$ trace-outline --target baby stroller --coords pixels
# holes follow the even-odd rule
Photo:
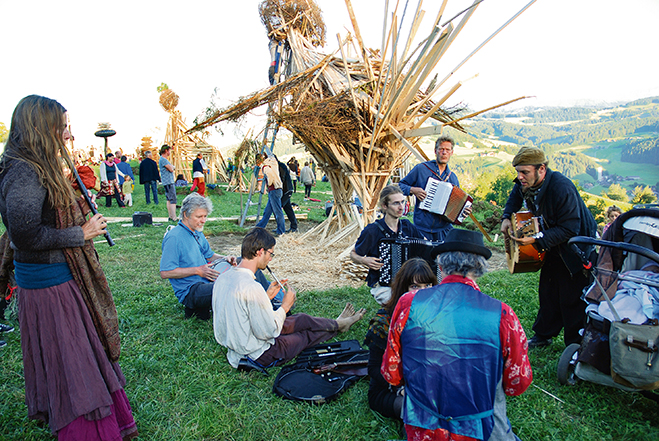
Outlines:
[[[587,320],[581,344],[571,344],[563,352],[558,362],[557,375],[559,383],[565,385],[575,385],[581,380],[618,388],[627,391],[637,391],[659,403],[659,395],[651,391],[659,389],[659,256],[659,209],[653,208],[632,209],[618,217],[606,232],[601,240],[579,236],[570,240],[573,250],[581,256],[585,268],[590,269],[595,279],[594,283],[585,290]],[[575,244],[585,244],[600,245],[600,251],[597,266],[593,266]]]

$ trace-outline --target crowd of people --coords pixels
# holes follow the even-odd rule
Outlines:
[[[364,228],[349,257],[368,268],[367,285],[380,308],[370,322],[364,343],[370,348],[368,405],[383,416],[403,421],[408,439],[517,440],[506,414],[506,396],[520,395],[529,387],[533,376],[526,350],[550,345],[563,329],[565,344],[579,342],[585,314],[580,292],[589,281],[579,261],[567,248],[567,240],[576,235],[595,237],[598,227],[571,180],[550,169],[543,150],[525,146],[511,161],[517,176],[503,213],[501,232],[511,240],[546,253],[538,287],[540,305],[529,341],[512,307],[482,292],[476,281],[486,272],[491,251],[484,246],[482,233],[456,228],[440,215],[421,208],[429,178],[460,185],[457,177],[448,165],[456,144],[451,138],[439,137],[435,147],[436,159],[416,165],[400,182],[383,188],[379,198],[382,217]],[[0,213],[6,228],[2,263],[12,262],[17,291],[28,417],[46,421],[59,440],[136,438],[137,428],[124,388],[127,382],[119,365],[119,321],[110,288],[91,240],[107,232],[103,214],[92,214],[85,200],[77,195],[65,170],[74,168],[65,146],[70,136],[65,108],[54,100],[34,95],[23,98],[14,111],[6,149],[0,158]],[[305,185],[305,197],[316,178],[308,162],[301,169],[294,158],[286,164],[268,154],[261,163],[269,198],[260,222],[243,236],[240,256],[221,255],[213,251],[202,230],[214,207],[205,194],[204,178],[208,171],[200,153],[193,164],[194,192],[184,198],[177,214],[175,167],[170,163],[171,147],[164,145],[157,164],[149,151],[141,162],[139,177],[147,202],[158,203],[157,182],[163,182],[171,226],[163,237],[159,276],[170,281],[176,299],[184,306],[185,317],[211,321],[216,342],[227,348],[228,364],[235,368],[247,365],[265,369],[291,361],[302,351],[347,331],[367,313],[349,302],[336,318],[315,317],[295,310],[296,292],[286,279],[269,281],[263,273],[276,254],[277,235],[298,230],[294,212],[287,231],[284,216],[298,180]],[[379,276],[383,265],[379,247],[384,239],[419,239],[433,242],[429,259],[412,258],[406,261],[388,284]],[[116,196],[131,193],[135,178],[125,158],[109,153],[101,165],[101,192],[109,208],[114,197],[120,207],[133,201]],[[512,235],[512,215],[524,207],[543,220],[542,232],[520,239]],[[409,195],[416,197],[413,223],[402,217]],[[277,222],[274,234],[265,228],[272,214]],[[0,333],[14,330],[10,325],[0,324]],[[439,279],[431,264],[442,270]],[[595,253],[593,248],[584,247],[585,254]]]

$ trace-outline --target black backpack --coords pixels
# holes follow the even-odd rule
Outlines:
[[[283,367],[276,378],[273,387],[273,393],[286,399],[317,404],[322,404],[333,400],[359,380],[367,375],[367,366],[369,355],[369,351],[362,348],[356,339],[338,342],[321,344],[307,349],[298,355],[292,364]]]
[[[292,181],[290,176],[290,172],[288,166],[282,162],[278,160],[279,172],[280,178],[282,182],[282,195],[286,195],[288,192],[292,192],[293,188]]]

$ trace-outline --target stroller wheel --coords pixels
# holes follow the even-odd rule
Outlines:
[[[579,343],[572,343],[564,350],[558,362],[557,373],[558,380],[561,385],[568,385],[573,386],[579,381],[574,372],[576,367],[577,359],[577,353],[580,347]]]

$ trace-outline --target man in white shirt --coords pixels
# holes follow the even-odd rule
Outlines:
[[[274,256],[275,238],[266,229],[255,227],[244,238],[241,251],[242,259],[240,263],[218,277],[214,285],[212,300],[214,334],[218,343],[228,348],[227,358],[231,365],[237,368],[242,358],[248,358],[263,366],[268,366],[286,363],[294,358],[305,349],[334,337],[339,332],[344,332],[364,316],[365,310],[356,311],[349,302],[339,317],[335,320],[310,316],[305,314],[295,314],[287,317],[288,312],[295,302],[296,296],[295,290],[286,283],[286,278],[280,281],[286,291],[281,306],[277,310],[273,310],[270,300],[280,291],[279,282],[272,282],[267,292],[255,279],[255,271],[265,269]]]

